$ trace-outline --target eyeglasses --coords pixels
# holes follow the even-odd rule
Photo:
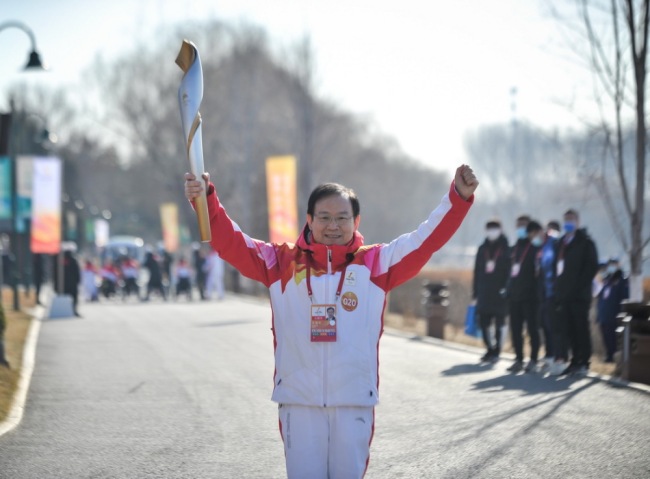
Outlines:
[[[328,225],[332,223],[332,221],[338,226],[343,226],[348,224],[353,217],[347,216],[337,216],[335,217],[327,215],[323,215],[321,216],[316,216],[315,221],[321,225]]]

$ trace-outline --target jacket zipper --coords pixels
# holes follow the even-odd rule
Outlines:
[[[323,407],[327,407],[327,393],[328,371],[327,362],[328,364],[328,356],[329,344],[324,342],[323,347]],[[327,252],[327,265],[328,277],[326,285],[326,297],[329,298],[331,276],[332,270],[331,266],[332,260],[332,252],[328,247]]]

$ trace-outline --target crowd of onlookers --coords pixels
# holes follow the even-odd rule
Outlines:
[[[166,301],[171,297],[175,298],[184,297],[191,301],[196,290],[201,299],[224,299],[224,262],[214,250],[196,245],[192,250],[191,257],[181,254],[176,256],[163,250],[157,251],[149,247],[141,260],[128,254],[87,256],[79,258],[73,250],[65,250],[61,261],[55,256],[33,255],[33,276],[37,301],[40,305],[40,291],[46,275],[46,258],[52,258],[50,271],[53,285],[55,291],[72,297],[74,313],[79,316],[78,307],[80,294],[85,303],[117,298],[123,300],[134,298],[141,301],[149,301],[154,295]],[[59,272],[59,263],[63,267],[61,276]],[[62,279],[62,288],[58,285]]]
[[[507,369],[511,372],[545,372],[551,375],[583,375],[588,372],[592,355],[592,344],[590,322],[590,311],[593,301],[597,303],[596,316],[605,350],[604,362],[613,362],[617,343],[616,335],[617,319],[621,302],[629,296],[628,282],[616,257],[600,263],[595,242],[580,224],[578,211],[570,209],[564,214],[562,224],[558,221],[549,221],[544,225],[527,215],[516,218],[516,240],[511,245],[504,234],[501,222],[497,219],[486,222],[486,238],[478,249],[475,261],[473,284],[473,296],[477,317],[487,351],[481,360],[485,362],[496,362],[502,350],[505,330],[509,329],[516,361]],[[524,361],[524,338],[529,337],[529,359]]]

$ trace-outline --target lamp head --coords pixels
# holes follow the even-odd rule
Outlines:
[[[29,56],[29,59],[24,69],[27,70],[35,70],[33,69],[42,70],[46,70],[46,68],[42,62],[39,54],[36,50],[32,50]]]

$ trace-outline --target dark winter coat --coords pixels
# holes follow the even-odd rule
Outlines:
[[[556,271],[559,263],[563,261],[562,274],[557,275],[555,283],[555,299],[559,302],[585,301],[590,302],[592,298],[592,283],[598,269],[598,258],[595,244],[584,229],[577,229],[571,242],[566,242],[567,235],[563,236],[557,243],[557,252],[555,261]]]
[[[511,250],[511,272],[508,289],[508,299],[511,301],[537,301],[538,295],[538,272],[536,267],[537,261],[537,256],[539,248],[533,246],[529,240],[526,238],[518,240]],[[517,274],[513,275],[516,263],[519,265]]]
[[[597,321],[602,324],[615,322],[621,308],[620,307],[622,301],[629,298],[629,286],[628,279],[624,278],[621,270],[618,270],[611,275],[605,278],[602,288],[598,295],[597,312]]]
[[[510,272],[510,249],[506,237],[502,235],[493,242],[486,239],[478,249],[475,261],[473,284],[473,297],[477,303],[476,309],[478,313],[500,315],[506,315],[506,307],[505,290]],[[488,261],[494,261],[494,269],[489,273],[487,267]]]

